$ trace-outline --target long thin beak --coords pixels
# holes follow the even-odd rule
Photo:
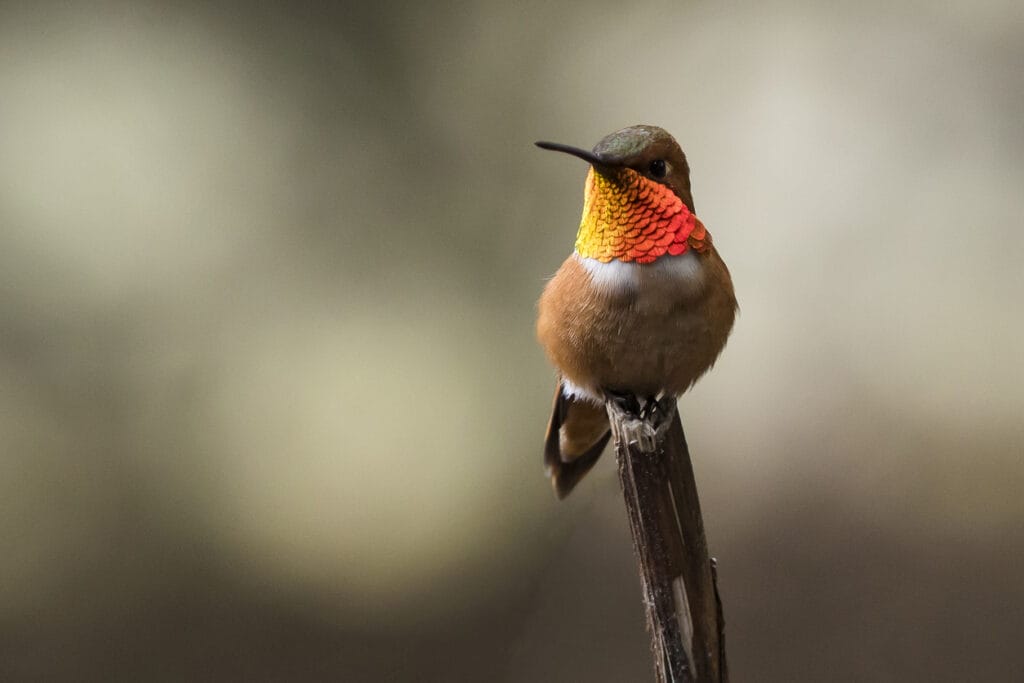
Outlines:
[[[616,165],[614,161],[602,158],[589,151],[575,147],[559,143],[539,141],[534,144],[543,149],[566,153],[580,158],[594,166],[600,168],[608,168]]]

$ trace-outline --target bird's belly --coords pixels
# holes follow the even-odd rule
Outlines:
[[[594,328],[591,339],[592,351],[587,357],[590,365],[586,369],[591,376],[591,384],[619,391],[627,391],[640,395],[655,395],[662,391],[681,393],[706,369],[695,346],[696,341],[707,326],[701,314],[676,311],[660,314],[638,307],[619,310],[610,309]]]
[[[735,305],[730,282],[717,282],[715,273],[705,267],[701,255],[690,252],[671,261],[660,260],[650,265],[615,262],[606,265],[572,256],[549,284],[541,300],[537,334],[554,363],[568,380],[585,392],[597,395],[604,389],[650,396],[663,392],[681,394],[712,365],[732,327]]]

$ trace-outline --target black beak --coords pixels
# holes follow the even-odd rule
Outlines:
[[[621,160],[599,156],[592,152],[568,145],[559,143],[539,141],[534,144],[543,149],[566,153],[582,159],[592,165],[598,171],[611,169],[622,165]]]

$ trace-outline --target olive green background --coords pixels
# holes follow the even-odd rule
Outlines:
[[[651,679],[640,597],[617,480],[609,456],[568,500],[557,504],[542,473],[540,450],[554,377],[532,335],[537,294],[572,247],[582,199],[583,162],[532,147],[537,138],[587,146],[626,124],[659,124],[677,136],[690,158],[696,208],[732,270],[742,314],[718,366],[681,401],[726,608],[729,659],[734,681],[1020,681],[1024,626],[1024,7],[1018,2],[563,2],[423,3],[383,1],[363,4],[129,3],[0,4],[0,680],[11,681],[640,681]]]

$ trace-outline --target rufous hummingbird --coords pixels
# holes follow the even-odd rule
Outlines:
[[[589,163],[583,210],[574,250],[545,287],[540,301],[536,335],[560,375],[545,444],[545,464],[557,497],[564,498],[595,463],[611,436],[606,402],[631,397],[635,406],[640,401],[676,400],[715,363],[734,324],[737,304],[729,271],[713,245],[711,235],[695,214],[687,160],[677,141],[663,129],[639,124],[605,136],[591,151],[551,142],[536,142],[540,148],[568,153]]]

